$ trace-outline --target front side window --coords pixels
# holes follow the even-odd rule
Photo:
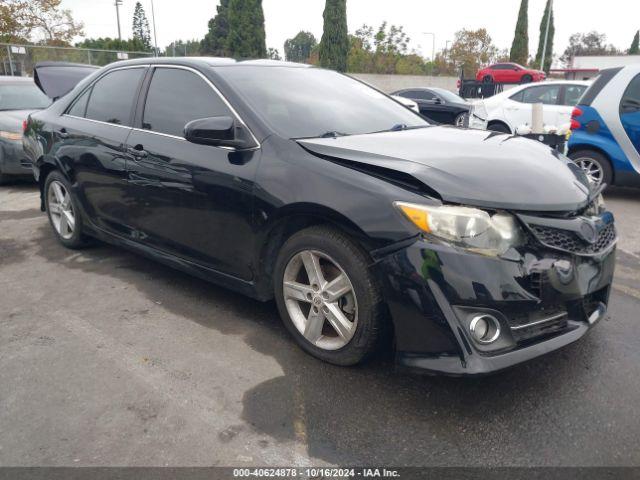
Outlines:
[[[0,111],[21,110],[27,110],[42,109],[48,107],[52,101],[34,84],[25,82],[24,84],[0,84]]]
[[[232,114],[224,102],[214,90],[199,76],[189,71],[172,68],[157,68],[154,73],[150,84],[146,100],[143,117],[143,129],[176,136],[183,136],[184,127],[189,122],[196,119],[219,116],[231,116]]]
[[[119,125],[131,126],[131,115],[136,97],[139,83],[144,73],[145,68],[133,68],[113,71],[100,78],[92,87],[86,110],[86,118]]]
[[[554,86],[537,86],[528,88],[521,92],[521,96],[515,96],[511,99],[527,104],[542,103],[548,105],[557,105],[561,88],[558,84]]]
[[[388,130],[399,125],[410,127],[420,127],[430,125],[423,118],[374,89],[356,80],[333,71],[314,68],[288,67],[267,67],[239,65],[215,67],[216,72],[272,130],[287,138],[319,137],[331,133],[346,135],[363,134]]]

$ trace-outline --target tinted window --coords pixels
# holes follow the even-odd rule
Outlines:
[[[575,106],[583,95],[587,88],[586,86],[578,85],[569,85],[565,87],[565,93],[564,106]]]
[[[507,70],[512,69],[512,66],[507,64],[497,64],[491,67],[490,68],[494,70]]]
[[[194,73],[180,69],[160,68],[155,70],[148,92],[143,117],[143,128],[146,129],[177,136],[183,136],[184,125],[195,119],[218,116],[227,116],[232,115],[223,101],[204,80]]]
[[[640,74],[631,81],[622,98],[621,105],[621,113],[631,113],[636,112],[640,110]]]
[[[0,84],[0,111],[5,110],[40,109],[46,108],[52,102],[35,84],[26,82],[23,84]]]
[[[71,115],[79,117],[84,117],[85,115],[87,103],[91,90],[92,89],[88,89],[75,101],[71,107],[67,112],[70,116]]]
[[[434,100],[436,97],[432,92],[424,90],[416,90],[412,92],[413,96],[409,98],[412,98],[420,100]]]
[[[609,69],[602,70],[600,74],[595,80],[593,84],[588,89],[581,100],[581,104],[585,105],[590,106],[595,99],[604,88],[622,69],[622,67],[617,68]]]
[[[522,93],[522,98],[520,102],[530,104],[537,103],[541,103],[549,105],[557,105],[561,87],[562,86],[556,85],[551,86],[538,86],[525,89]]]
[[[130,125],[130,118],[132,110],[136,97],[138,86],[144,72],[143,68],[118,70],[108,73],[94,84],[89,100],[86,112],[86,118],[121,125]]]
[[[345,134],[360,134],[386,130],[400,124],[417,127],[430,125],[422,117],[370,87],[349,77],[332,71],[311,68],[242,66],[216,67],[216,72],[237,92],[257,115],[275,131],[288,138],[317,137],[329,132],[339,132]]]

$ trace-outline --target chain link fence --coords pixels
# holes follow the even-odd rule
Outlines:
[[[111,50],[89,49],[69,47],[57,47],[0,43],[0,75],[23,76],[33,76],[33,68],[35,64],[45,61],[54,61],[80,63],[102,66],[120,60],[154,56],[151,52],[123,52]]]

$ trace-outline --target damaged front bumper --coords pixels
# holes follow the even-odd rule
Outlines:
[[[482,256],[449,246],[433,244],[420,237],[408,246],[379,257],[376,265],[394,324],[398,365],[427,372],[466,376],[486,374],[502,370],[565,346],[581,338],[605,316],[615,267],[615,240],[599,254],[583,256],[550,249],[542,245],[529,245],[504,258]],[[499,333],[495,341],[488,343],[479,342],[472,333],[471,322],[480,315],[488,315],[498,321]]]

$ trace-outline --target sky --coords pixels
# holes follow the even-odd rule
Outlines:
[[[403,27],[411,39],[409,47],[430,58],[435,35],[435,51],[444,50],[447,41],[453,40],[455,32],[463,28],[471,29],[486,28],[499,49],[510,48],[521,0],[347,0],[348,30],[353,32],[364,24],[377,27],[384,21]],[[559,55],[567,47],[569,36],[574,33],[597,30],[607,35],[608,41],[620,49],[628,49],[635,33],[640,27],[640,5],[637,0],[554,0],[556,32],[554,54]],[[311,31],[319,40],[322,35],[324,0],[263,0],[266,28],[267,46],[277,48],[283,56],[283,43],[301,30]],[[215,15],[218,0],[154,0],[158,47],[163,48],[176,39],[201,39],[206,32],[208,19]],[[84,23],[86,37],[118,37],[114,0],[62,0],[62,6],[72,11],[74,18]],[[540,24],[546,0],[529,0],[529,49],[534,53],[537,48]],[[131,37],[131,18],[136,0],[124,0],[120,10],[121,25],[123,38]],[[144,7],[151,24],[151,0],[140,0]]]

